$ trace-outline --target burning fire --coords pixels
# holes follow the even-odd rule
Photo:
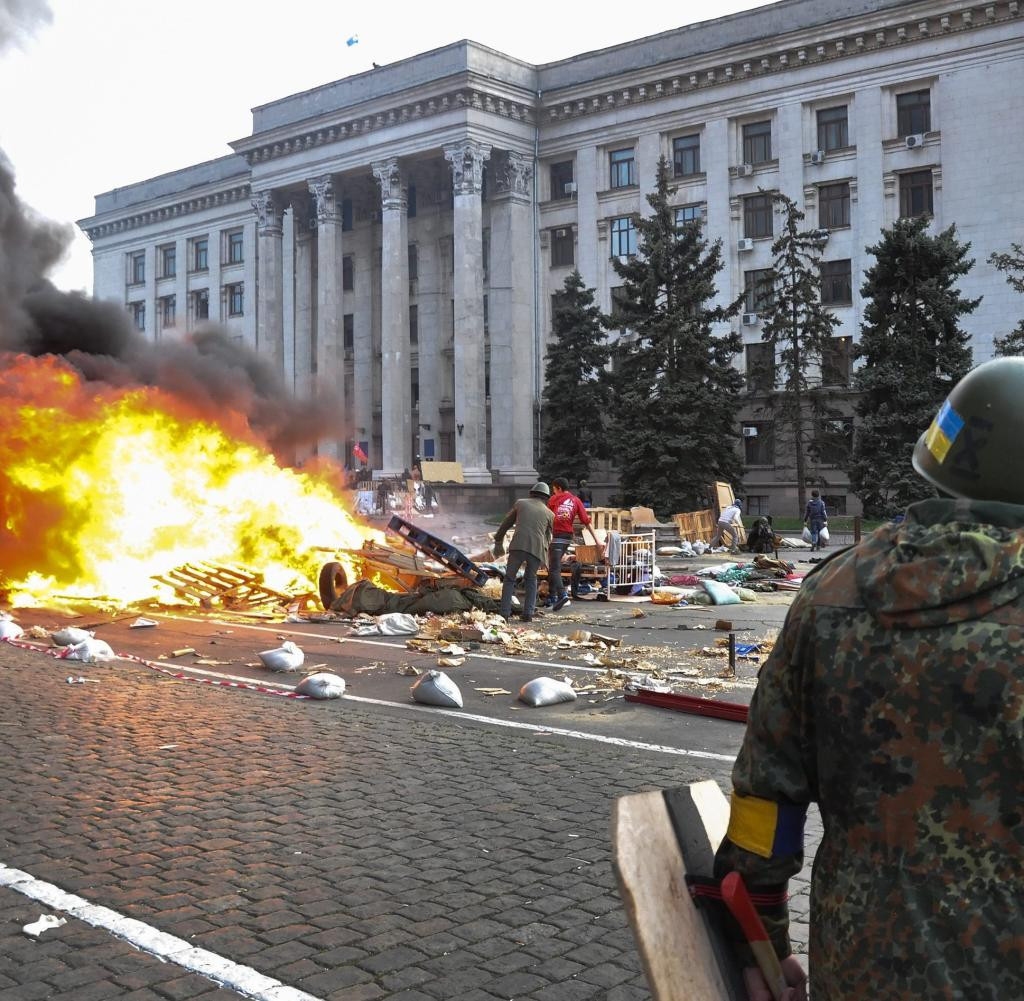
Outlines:
[[[355,522],[328,470],[308,472],[284,468],[250,432],[241,414],[203,415],[188,402],[154,388],[109,388],[83,382],[77,372],[57,357],[0,356],[0,584],[15,605],[44,605],[58,595],[136,600],[159,594],[152,577],[189,562],[206,561],[242,564],[263,572],[268,586],[287,591],[297,580],[310,587],[326,555],[314,547],[359,548],[366,537],[383,541],[383,534]]]

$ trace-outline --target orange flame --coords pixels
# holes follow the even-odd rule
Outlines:
[[[264,572],[267,586],[287,591],[297,583],[310,588],[325,557],[315,547],[359,548],[366,537],[384,541],[382,533],[357,523],[349,513],[334,470],[299,471],[282,467],[236,413],[213,419],[199,414],[186,402],[153,388],[114,389],[83,383],[77,372],[55,357],[6,356],[0,375],[0,583],[14,605],[40,605],[57,594],[87,597],[101,595],[126,602],[156,595],[153,577],[188,562],[207,561],[242,564]]]

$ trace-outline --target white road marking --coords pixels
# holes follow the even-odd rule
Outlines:
[[[93,904],[79,896],[68,893],[53,884],[36,879],[31,874],[0,863],[0,884],[56,910],[60,910],[93,926],[106,930],[136,947],[164,961],[168,961],[258,1001],[320,1001],[315,996],[288,986],[253,969],[236,963],[208,950],[196,948],[188,942],[163,932],[143,922],[129,918],[111,909]]]
[[[389,707],[432,715],[440,714],[463,720],[470,720],[487,724],[575,738],[643,750],[733,763],[736,756],[636,741],[566,729],[497,718],[455,710],[344,694],[342,700]],[[211,671],[179,664],[177,669],[228,681],[235,681],[252,684],[254,679]],[[286,690],[294,690],[294,686],[278,681],[261,679],[259,684],[270,685]]]

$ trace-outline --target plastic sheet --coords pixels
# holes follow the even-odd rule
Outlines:
[[[416,681],[411,688],[413,700],[423,704],[451,708],[463,708],[463,699],[461,693],[457,685],[443,672],[435,670],[430,670]]]
[[[88,639],[92,638],[95,634],[91,631],[75,627],[67,627],[50,634],[52,642],[58,646],[72,646],[83,642]]]
[[[545,677],[539,677],[525,684],[519,692],[519,701],[531,707],[537,707],[548,706],[577,700],[577,694],[567,682]]]
[[[85,640],[66,648],[61,657],[88,663],[97,663],[116,659],[116,655],[110,646],[104,641],[90,637]]]
[[[264,666],[275,672],[286,672],[297,671],[304,663],[304,652],[291,641],[285,641],[280,648],[260,652],[258,655]]]
[[[346,685],[345,680],[338,675],[328,672],[318,672],[305,676],[295,687],[295,692],[305,695],[315,699],[336,699],[344,694]]]

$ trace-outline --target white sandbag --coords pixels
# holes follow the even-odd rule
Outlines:
[[[674,546],[671,545],[667,546],[662,546],[657,549],[657,555],[668,556],[673,556],[683,554],[683,549],[679,546]]]
[[[87,663],[97,663],[116,659],[116,655],[110,646],[105,641],[91,637],[83,641],[66,648],[61,655],[62,658],[75,660]]]
[[[679,546],[680,554],[687,557],[692,557],[696,555],[695,549],[687,540],[683,540]]]
[[[67,627],[50,634],[52,642],[58,646],[72,646],[81,643],[95,636],[94,632],[76,627]]]
[[[377,617],[378,629],[382,635],[413,635],[417,633],[419,627],[415,616],[405,613],[387,613]]]
[[[258,655],[264,666],[275,672],[286,672],[297,671],[304,662],[304,652],[291,641],[285,641],[280,648],[260,652]]]
[[[812,537],[810,529],[808,526],[805,526],[801,534],[802,541],[803,541],[809,544],[812,543]]]
[[[329,672],[318,672],[305,676],[295,687],[295,692],[316,699],[333,699],[338,698],[344,694],[346,684],[344,679],[337,675]]]
[[[567,682],[545,677],[539,677],[529,682],[522,687],[519,693],[519,701],[531,707],[537,707],[548,706],[577,700],[577,694]]]
[[[830,541],[830,537],[829,532],[827,526],[823,526],[819,533],[819,541],[826,544]]]
[[[714,580],[706,580],[702,582],[705,589],[711,598],[713,604],[718,605],[722,605],[737,604],[741,602],[741,598],[732,588],[725,584]]]
[[[457,685],[443,672],[435,670],[431,670],[418,678],[411,688],[413,700],[423,704],[451,708],[463,708],[463,698]]]
[[[22,627],[8,618],[0,618],[0,640],[16,640],[23,637],[24,631]]]
[[[708,544],[701,540],[698,540],[692,544],[693,555],[701,556],[708,552],[710,548]]]
[[[743,602],[756,602],[757,600],[756,592],[744,587],[737,586],[733,588]]]

